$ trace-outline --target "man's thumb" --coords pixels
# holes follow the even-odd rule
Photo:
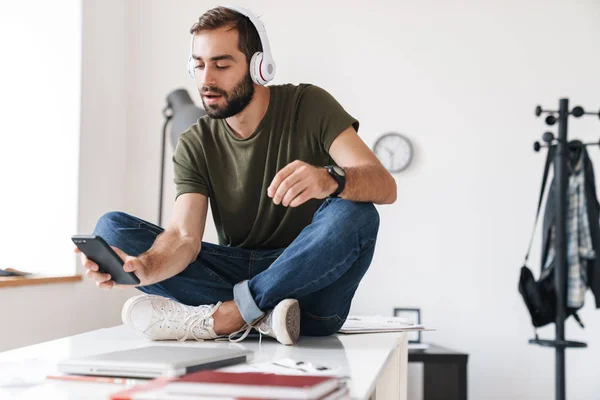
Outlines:
[[[135,268],[133,262],[129,261],[126,261],[124,264],[124,271],[129,272],[131,272],[135,270]]]

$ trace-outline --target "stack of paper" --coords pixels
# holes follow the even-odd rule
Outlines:
[[[423,325],[409,324],[405,318],[395,317],[369,316],[349,316],[346,320],[344,324],[338,332],[343,333],[360,333],[383,332],[416,331],[427,329]]]

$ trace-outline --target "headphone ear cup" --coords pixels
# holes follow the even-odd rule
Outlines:
[[[192,79],[195,79],[195,71],[194,64],[191,54],[188,60],[188,73]]]
[[[269,81],[267,81],[262,78],[260,69],[263,58],[263,52],[256,52],[252,57],[250,63],[250,75],[254,83],[261,85],[265,85]]]
[[[190,46],[187,69],[188,67],[188,73],[192,79],[195,79],[195,65],[193,57],[193,50],[195,34],[191,34],[190,41]]]
[[[266,59],[265,60],[264,55],[260,66],[261,73],[261,77],[264,81],[268,83],[269,82],[274,78],[276,67],[275,69],[275,64],[272,60]]]

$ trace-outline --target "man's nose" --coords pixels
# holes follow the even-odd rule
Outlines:
[[[214,71],[210,68],[205,68],[202,72],[204,73],[197,75],[200,79],[199,83],[198,81],[200,87],[205,86],[216,86],[215,75]]]

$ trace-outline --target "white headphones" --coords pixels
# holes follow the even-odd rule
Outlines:
[[[276,71],[276,66],[271,54],[269,43],[264,25],[251,11],[243,8],[232,6],[221,6],[237,12],[249,18],[257,30],[262,45],[263,51],[254,53],[250,61],[249,70],[251,78],[256,84],[265,85],[273,79]],[[195,34],[191,34],[191,39],[190,52],[188,60],[188,71],[193,80],[195,77],[195,64],[192,55]]]

